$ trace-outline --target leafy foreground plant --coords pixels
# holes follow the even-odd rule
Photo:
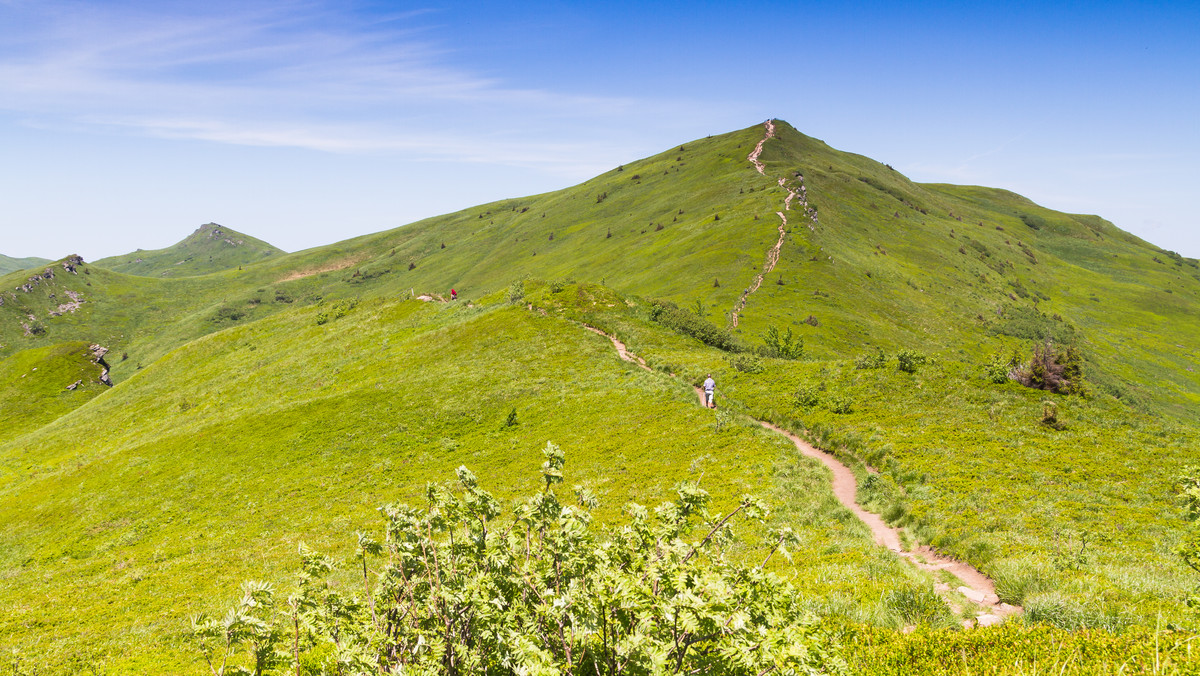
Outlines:
[[[513,507],[511,520],[500,520],[501,506],[464,466],[457,469],[461,495],[430,483],[426,509],[389,505],[381,509],[387,525],[383,544],[359,532],[354,575],[361,573],[365,599],[339,591],[329,578],[334,562],[304,549],[298,591],[278,614],[269,585],[247,582],[243,598],[223,620],[195,619],[193,629],[213,673],[261,674],[285,667],[342,674],[646,674],[655,673],[788,674],[846,674],[838,648],[801,609],[801,600],[791,585],[763,568],[777,550],[785,556],[798,539],[790,528],[771,531],[771,548],[757,565],[742,565],[730,555],[735,539],[729,522],[738,514],[762,522],[769,511],[760,500],[747,496],[727,516],[708,512],[709,494],[691,482],[677,485],[678,502],[667,502],[652,511],[633,503],[626,507],[631,522],[598,538],[591,532],[591,512],[599,503],[589,490],[575,486],[576,505],[562,505],[553,487],[562,482],[563,452],[551,442],[544,451],[544,489]],[[242,660],[247,667],[226,666]],[[686,539],[703,531],[699,541]],[[372,577],[372,561],[380,566]]]

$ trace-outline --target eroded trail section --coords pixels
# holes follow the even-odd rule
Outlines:
[[[749,296],[760,288],[765,278],[774,268],[778,262],[782,246],[786,237],[788,222],[786,213],[792,209],[793,202],[798,203],[810,221],[807,225],[814,233],[819,224],[816,212],[808,203],[802,174],[796,172],[791,181],[782,177],[778,179],[778,185],[785,190],[784,209],[775,213],[780,218],[779,235],[776,243],[768,250],[762,271],[756,276],[750,286],[743,291],[730,314],[731,327],[737,327]],[[765,166],[760,157],[765,143],[776,136],[776,130],[773,120],[768,120],[764,123],[765,134],[747,158],[759,174],[766,176]]]
[[[768,250],[762,271],[756,275],[751,285],[743,291],[730,314],[731,325],[736,328],[739,323],[739,318],[749,296],[760,288],[764,279],[774,268],[778,261],[781,249],[787,233],[787,219],[784,211],[776,212],[781,221],[778,228],[779,236],[773,247]],[[765,175],[765,166],[759,159],[765,142],[775,137],[775,127],[772,120],[766,120],[765,125],[765,135],[757,144],[747,159],[761,175]],[[789,208],[793,195],[790,188],[784,202],[785,211]],[[785,185],[782,178],[779,185]]]
[[[944,556],[925,546],[909,551],[904,548],[899,529],[889,526],[879,515],[865,509],[858,504],[856,479],[851,469],[831,455],[821,451],[791,432],[765,421],[756,420],[760,425],[789,439],[803,455],[817,460],[828,468],[832,476],[832,488],[836,499],[868,527],[876,543],[884,547],[921,569],[933,573],[945,570],[963,584],[953,586],[954,590],[979,607],[973,620],[963,620],[965,628],[999,625],[1008,616],[1022,612],[1021,607],[1000,602],[992,580],[970,565]],[[621,359],[635,364],[649,372],[653,371],[640,356],[631,353],[621,341],[599,329],[584,324],[585,329],[610,339]],[[956,613],[961,610],[960,606],[948,593],[952,588],[950,584],[938,583],[934,586]],[[694,387],[701,405],[705,405],[705,394],[699,387]]]
[[[781,220],[779,227],[779,238],[773,247],[768,250],[762,271],[758,273],[750,286],[742,292],[730,315],[732,327],[737,327],[739,323],[739,318],[749,296],[760,288],[766,275],[772,271],[778,261],[782,245],[786,236],[787,219],[783,212],[776,212]]]
[[[599,335],[606,337],[612,342],[621,359],[635,364],[647,372],[654,372],[642,358],[629,352],[624,344],[614,336],[610,335],[599,329],[585,324],[584,328]]]
[[[775,136],[775,128],[773,120],[767,120],[764,124],[766,131],[764,138],[757,143],[754,149],[747,158],[756,169],[760,175],[765,175],[765,166],[759,159],[765,142]]]

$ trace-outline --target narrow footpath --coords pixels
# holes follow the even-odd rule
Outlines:
[[[935,589],[957,615],[962,607],[949,592],[954,590],[979,607],[974,620],[963,620],[964,628],[993,626],[1002,623],[1006,617],[1023,612],[1022,607],[1000,602],[992,580],[972,566],[942,555],[927,546],[921,546],[914,550],[905,550],[898,529],[890,526],[877,514],[867,511],[857,503],[857,484],[853,472],[833,456],[819,450],[793,433],[765,421],[755,420],[758,424],[790,439],[801,454],[819,461],[829,469],[832,475],[832,486],[835,498],[869,528],[876,542],[920,569],[935,574],[939,571],[947,571],[962,584],[954,585],[940,582],[935,584]],[[648,372],[654,372],[641,357],[632,353],[621,341],[597,328],[585,325],[586,329],[610,340],[622,360],[633,363]],[[705,405],[704,393],[700,387],[695,388],[700,404]]]
[[[807,193],[801,174],[795,173],[794,186],[785,178],[779,178],[777,184],[786,191],[782,211],[775,212],[781,221],[778,227],[779,236],[776,242],[767,252],[762,271],[756,275],[750,286],[743,291],[730,314],[730,325],[736,328],[749,296],[760,288],[765,278],[774,268],[778,262],[781,249],[787,234],[788,219],[786,213],[791,210],[793,201],[798,202],[811,222],[807,226],[814,232],[819,223],[815,209],[810,207],[807,200]],[[766,176],[765,166],[760,157],[765,143],[777,135],[773,120],[768,120],[764,123],[765,135],[746,158],[760,175]]]

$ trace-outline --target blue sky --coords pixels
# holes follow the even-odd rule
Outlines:
[[[0,0],[0,254],[54,258],[78,252],[88,259],[170,245],[212,220],[293,252],[497,199],[551,191],[686,141],[779,118],[833,146],[886,162],[915,180],[986,185],[1014,190],[1052,209],[1100,215],[1162,247],[1200,258],[1200,223],[1195,206],[1200,165],[1200,3],[707,3],[227,2]]]

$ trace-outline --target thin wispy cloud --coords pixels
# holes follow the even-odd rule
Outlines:
[[[537,121],[610,122],[640,107],[636,101],[516,87],[445,64],[448,51],[422,23],[425,11],[371,18],[343,14],[317,3],[282,4],[269,8],[218,7],[208,12],[175,13],[146,6],[51,4],[0,4],[0,21],[23,29],[0,37],[0,107],[42,126],[92,126],[160,137],[197,139],[241,145],[298,147],[330,152],[403,152],[411,159],[436,159],[556,167],[573,174],[583,169],[577,158],[585,151],[595,160],[611,159],[613,149],[600,141],[562,145],[528,137],[495,138],[512,118],[522,122],[510,126],[527,130]],[[444,130],[454,127],[453,143]]]

